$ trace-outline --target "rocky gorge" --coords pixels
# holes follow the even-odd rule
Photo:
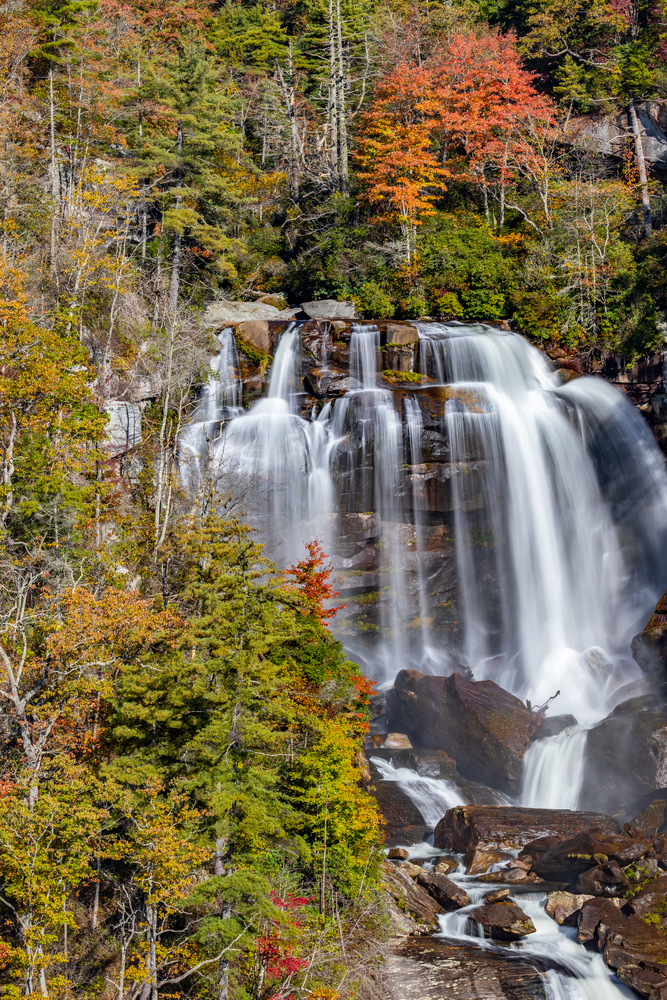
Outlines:
[[[358,323],[342,308],[308,303],[296,314],[270,318],[208,317],[221,345],[193,420],[180,437],[182,483],[193,492],[205,478],[239,496],[272,557],[282,566],[300,559],[304,543],[315,537],[331,555],[338,608],[333,631],[377,686],[362,778],[384,815],[386,905],[398,941],[387,969],[387,989],[394,1000],[422,996],[608,996],[627,986],[644,996],[667,997],[667,938],[663,929],[663,878],[667,729],[664,691],[667,675],[667,597],[656,602],[667,582],[662,555],[667,541],[667,480],[660,452],[638,407],[655,414],[655,370],[635,373],[648,380],[625,394],[587,373],[577,358],[547,360],[513,331],[478,324]],[[606,374],[621,383],[628,370],[610,363]]]

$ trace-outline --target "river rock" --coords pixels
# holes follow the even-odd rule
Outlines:
[[[608,872],[599,872],[599,879],[616,879],[627,886],[627,881],[620,868],[620,864],[629,864],[646,854],[649,849],[647,844],[642,840],[637,840],[613,831],[593,828],[581,832],[572,837],[563,840],[533,862],[533,870],[543,878],[572,882],[585,872],[599,865],[606,866],[612,862],[616,867]],[[582,886],[578,891],[598,895],[591,888]],[[615,895],[613,891],[606,895]]]
[[[645,966],[663,965],[667,963],[667,937],[662,929],[648,924],[635,915],[625,918],[618,910],[614,913],[606,911],[599,922],[597,930],[597,941],[599,950],[603,952],[604,961],[615,970],[630,963]]]
[[[409,861],[405,861],[397,867],[412,879],[417,879],[418,875],[423,872],[424,869],[420,866]]]
[[[327,397],[331,398],[339,396],[349,391],[361,389],[361,383],[350,375],[347,370],[329,367],[323,368],[317,368],[309,370],[305,377],[306,388],[315,396],[320,399]]]
[[[353,302],[324,299],[311,302],[301,303],[301,310],[311,319],[350,320],[357,318],[356,308]]]
[[[511,890],[508,888],[501,888],[485,894],[483,898],[485,902],[490,904],[499,902],[507,898],[510,894]]]
[[[511,866],[505,869],[489,872],[477,876],[478,880],[484,882],[508,883],[514,885],[523,885],[544,884],[544,880],[531,872],[528,872],[523,868]]]
[[[594,897],[584,894],[575,894],[564,891],[556,891],[548,894],[545,909],[546,913],[559,924],[576,925],[578,921],[578,915],[584,902]]]
[[[438,927],[437,914],[443,911],[440,906],[433,897],[402,871],[388,862],[383,862],[381,866],[382,883],[400,909],[411,917],[414,922],[414,933],[429,933]]]
[[[441,857],[435,860],[433,867],[433,871],[438,874],[442,874],[446,875],[451,871],[455,871],[459,866],[458,861],[453,858]]]
[[[664,924],[667,917],[667,875],[663,875],[651,882],[637,893],[627,902],[627,906],[633,914],[643,917],[655,914],[661,917]]]
[[[467,853],[464,860],[467,875],[477,875],[487,872],[490,867],[495,864],[512,859],[512,855],[502,851],[492,851],[475,848]]]
[[[589,808],[628,818],[638,811],[634,804],[639,796],[647,796],[663,784],[662,776],[667,768],[667,715],[664,708],[657,707],[654,695],[631,699],[618,705],[609,716],[588,732],[584,762],[584,771],[580,799]]]
[[[421,871],[417,878],[417,883],[429,893],[445,911],[453,911],[468,905],[468,897],[465,891],[445,875],[441,874]]]
[[[516,806],[492,806],[468,805],[451,808],[436,826],[434,837],[434,847],[463,854],[476,847],[492,850],[501,850],[521,848],[539,838],[556,836],[561,842],[576,833],[594,826],[610,832],[618,832],[619,824],[611,817],[600,814],[562,810],[524,808]]]
[[[471,914],[472,918],[482,925],[486,937],[506,941],[514,941],[519,940],[529,934],[535,933],[536,929],[531,919],[516,904],[500,902],[477,907]]]
[[[533,740],[537,740],[555,736],[571,726],[577,725],[577,720],[573,715],[563,714],[543,718],[541,722],[534,731]]]
[[[656,799],[650,803],[636,816],[632,819],[632,825],[638,829],[641,833],[651,836],[656,836],[665,825],[666,817],[665,799]]]
[[[628,964],[622,966],[616,970],[616,974],[622,982],[641,995],[647,996],[651,995],[656,988],[667,986],[667,979],[658,973],[641,967],[642,966]]]
[[[618,900],[601,897],[592,897],[581,906],[579,911],[577,937],[578,943],[587,943],[595,940],[598,927],[603,917],[613,918],[614,913],[618,911],[619,906],[623,904],[623,900]]]
[[[518,856],[518,859],[528,862],[532,865],[534,861],[540,858],[555,846],[561,842],[563,838],[559,836],[548,836],[537,838],[524,846]]]
[[[630,884],[617,862],[612,860],[605,864],[594,867],[581,874],[577,880],[575,888],[577,893],[587,893],[593,896],[612,896],[616,897],[625,896]]]
[[[633,637],[631,644],[631,650],[633,657],[647,676],[658,682],[661,688],[665,685],[667,671],[667,625],[659,624],[647,629]]]
[[[399,786],[398,782],[377,779],[371,786],[371,794],[375,797],[379,811],[384,821],[384,840],[386,846],[398,846],[423,842],[425,836],[431,832],[431,827],[425,824],[422,815],[409,797]]]
[[[531,713],[521,701],[491,681],[470,681],[458,673],[443,678],[408,670],[403,670],[397,675],[394,686],[395,699],[390,711],[396,712],[402,723],[399,727],[406,730],[415,746],[443,750],[453,757],[461,774],[466,778],[483,782],[507,792],[516,793],[520,790],[523,756],[530,742]]]
[[[390,859],[394,859],[407,860],[409,856],[409,853],[407,849],[399,847],[393,847],[388,851],[387,856]]]

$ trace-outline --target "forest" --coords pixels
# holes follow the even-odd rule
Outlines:
[[[0,626],[0,981],[4,996],[141,1000],[186,996],[233,1000],[379,998],[383,942],[389,934],[378,881],[382,836],[361,753],[373,689],[327,628],[335,602],[327,555],[314,540],[302,560],[286,569],[271,564],[245,520],[244,498],[205,486],[193,498],[178,486],[178,439],[208,375],[213,338],[200,316],[212,300],[263,301],[283,309],[307,299],[350,299],[364,318],[503,320],[531,337],[583,353],[612,350],[634,360],[662,344],[667,266],[663,173],[642,152],[641,124],[667,100],[667,14],[661,0],[279,0],[1,0],[0,5]],[[109,448],[110,401],[142,401],[143,441],[123,456]],[[599,149],[591,122],[625,121],[613,156]]]

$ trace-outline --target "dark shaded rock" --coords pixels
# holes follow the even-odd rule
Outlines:
[[[621,885],[627,888],[628,883],[619,865],[630,863],[645,855],[650,850],[647,843],[613,831],[598,829],[588,829],[555,845],[547,852],[533,862],[534,871],[544,878],[573,883],[590,869],[597,869],[590,882],[577,882],[577,891],[594,895],[601,894],[616,895],[616,891],[595,890],[592,886],[596,881],[603,885]]]
[[[581,943],[590,942],[596,940],[597,929],[602,919],[606,916],[611,919],[619,910],[612,900],[604,897],[593,897],[585,902],[579,910],[577,940]]]
[[[632,656],[647,676],[658,683],[662,689],[667,681],[667,616],[661,615],[653,615],[646,630],[634,636],[631,645]],[[665,618],[664,622],[659,620]]]
[[[552,966],[544,959],[516,952],[510,949],[481,949],[465,943],[422,938],[408,940],[396,951],[388,956],[383,980],[389,1000],[481,1000],[546,1000],[545,982],[542,973]]]
[[[352,390],[357,390],[361,388],[361,383],[356,379],[350,376],[347,370],[328,367],[309,370],[304,379],[307,389],[318,398],[335,397]]]
[[[405,749],[391,750],[384,742],[381,746],[372,750],[372,755],[391,760],[395,767],[408,767],[415,771],[421,776],[425,777],[442,778],[456,782],[460,779],[454,759],[443,751],[435,751],[415,749]]]
[[[578,923],[579,912],[585,902],[594,897],[584,894],[575,894],[564,891],[556,891],[548,894],[545,909],[546,913],[559,924],[574,925]]]
[[[649,966],[661,965],[667,963],[667,937],[662,930],[646,923],[640,918],[633,915],[625,919],[619,911],[613,913],[607,911],[602,916],[597,929],[598,949],[602,951],[605,962],[614,969],[630,964]]]
[[[434,859],[433,864],[433,871],[440,874],[448,874],[449,871],[455,871],[458,867],[459,863],[457,859],[445,856],[441,856]]]
[[[471,917],[482,925],[485,936],[504,941],[516,941],[529,934],[534,933],[536,929],[531,919],[516,904],[500,902],[479,907],[472,911]]]
[[[624,965],[617,969],[616,974],[622,982],[641,995],[649,996],[656,988],[667,984],[667,979],[658,973],[643,968],[637,965]]]
[[[617,862],[612,860],[606,864],[597,866],[581,874],[577,880],[575,888],[577,893],[585,893],[595,896],[612,896],[619,897],[625,895],[630,884]]]
[[[422,815],[409,797],[400,788],[397,782],[380,780],[372,784],[370,791],[375,798],[381,815],[384,821],[384,840],[386,846],[397,846],[422,842],[426,834],[430,833],[431,828],[425,824]]]
[[[445,911],[457,910],[468,904],[468,897],[465,891],[445,875],[431,872],[421,872],[417,877],[417,883],[431,895]]]
[[[636,894],[626,904],[632,913],[641,917],[653,914],[660,916],[663,920],[667,919],[667,875],[663,875],[650,883]]]
[[[394,689],[401,728],[406,731],[415,745],[430,749],[444,750],[455,759],[459,772],[465,777],[483,782],[508,792],[519,792],[522,770],[522,759],[530,741],[531,715],[527,707],[517,698],[505,691],[492,681],[473,682],[456,673],[448,677],[436,677],[402,669],[395,680]]]
[[[657,834],[665,824],[666,818],[666,807],[664,799],[656,799],[645,807],[638,815],[633,818],[632,823],[640,832],[653,836]]]
[[[645,857],[627,866],[623,870],[625,876],[633,887],[644,883],[657,877],[660,870],[658,864],[658,860],[653,857]]]
[[[661,786],[662,753],[661,747],[667,745],[667,716],[663,708],[655,708],[655,696],[631,699],[618,705],[608,717],[588,732],[583,777],[580,800],[587,808],[604,811],[627,819],[638,811],[635,805],[638,796],[647,795]]]
[[[442,911],[435,899],[426,892],[407,875],[398,868],[387,862],[383,862],[381,866],[382,874],[382,882],[401,911],[409,915],[414,922],[414,930],[418,933],[429,933],[439,926],[437,920],[437,914]]]
[[[512,848],[521,848],[539,838],[558,837],[561,841],[594,826],[610,832],[617,832],[620,826],[613,818],[600,814],[565,810],[535,809],[521,807],[468,805],[455,807],[448,811],[435,828],[434,845],[441,849],[464,853],[475,847],[497,850]]]
[[[535,730],[533,736],[533,740],[556,736],[566,729],[577,724],[577,720],[574,716],[565,714],[566,715],[560,715],[545,717]]]
[[[537,838],[524,846],[518,856],[518,859],[522,860],[531,861],[531,867],[533,862],[544,855],[555,846],[562,841],[563,838],[559,836],[547,836]]]

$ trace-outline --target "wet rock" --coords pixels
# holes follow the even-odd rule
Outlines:
[[[659,916],[664,920],[667,916],[667,874],[656,879],[642,889],[627,902],[628,909],[635,915],[642,917],[654,914]]]
[[[361,382],[349,375],[348,371],[331,367],[325,368],[315,368],[308,371],[304,380],[306,387],[318,398],[331,398],[339,396],[349,391],[361,389]]]
[[[611,861],[606,864],[593,867],[579,876],[575,888],[577,893],[587,893],[593,896],[613,896],[617,897],[624,896],[631,885],[616,861]]]
[[[646,843],[612,831],[592,828],[581,832],[572,837],[563,840],[533,862],[533,870],[544,878],[573,882],[581,875],[596,866],[606,866],[612,862],[615,867],[607,872],[600,871],[594,878],[599,878],[602,882],[616,879],[621,884],[628,884],[620,868],[621,864],[628,864],[645,855],[649,849]],[[599,894],[587,886],[581,888],[577,891]],[[606,895],[615,895],[613,891]]]
[[[559,924],[576,925],[578,921],[578,915],[584,902],[594,897],[584,894],[575,894],[563,891],[556,891],[548,894],[545,909],[547,914]]]
[[[607,911],[603,915],[597,927],[597,943],[607,965],[616,969],[628,964],[637,964],[645,966],[667,963],[667,938],[662,929],[650,925],[637,916],[623,917],[619,911],[612,913]]]
[[[483,898],[487,903],[496,903],[506,899],[510,894],[511,890],[508,888],[501,888],[485,894]]]
[[[427,938],[413,939],[405,942],[399,949],[388,956],[383,978],[388,1000],[480,1000],[546,1000],[543,973],[550,965],[543,959],[499,949],[483,949],[464,943]]]
[[[524,845],[517,858],[521,860],[529,861],[532,867],[533,862],[540,858],[555,846],[561,842],[563,838],[559,836],[548,836],[537,838]]]
[[[658,833],[665,824],[666,816],[665,799],[656,799],[648,805],[636,816],[632,819],[632,825],[639,829],[640,832],[653,836],[657,835]]]
[[[311,302],[301,303],[301,310],[311,319],[319,319],[348,320],[355,319],[357,315],[355,306],[353,302],[325,299]]]
[[[409,852],[405,848],[395,847],[388,850],[387,857],[390,859],[396,859],[405,860],[409,857]]]
[[[566,715],[560,715],[545,717],[535,730],[533,736],[533,740],[536,740],[555,736],[571,726],[577,725],[577,721],[574,716],[565,714]]]
[[[603,811],[626,818],[636,813],[635,803],[639,795],[648,795],[662,785],[661,775],[667,762],[667,715],[662,707],[655,708],[655,696],[632,698],[618,705],[608,717],[588,732],[580,800],[589,808]]]
[[[391,710],[396,712],[415,745],[427,748],[444,750],[454,758],[459,771],[464,777],[480,781],[507,792],[518,792],[520,787],[523,756],[530,742],[531,714],[523,703],[491,681],[472,682],[456,672],[449,677],[436,677],[415,671],[401,670],[394,683],[395,703]]]
[[[384,821],[384,835],[385,845],[390,847],[422,842],[432,828],[424,824],[423,816],[405,792],[401,790],[397,782],[378,780],[372,784],[370,791],[375,798],[381,815]]]
[[[599,924],[604,917],[611,919],[618,913],[619,906],[623,904],[623,900],[617,901],[603,897],[592,897],[583,904],[579,911],[577,938],[580,944],[595,941]]]
[[[496,871],[486,873],[478,876],[479,881],[488,882],[508,883],[515,885],[523,885],[544,884],[544,880],[532,872],[528,872],[523,868],[511,866],[510,867]]]
[[[634,636],[631,645],[632,656],[647,676],[659,683],[661,687],[665,684],[667,669],[667,624],[654,624],[652,627]]]
[[[467,853],[464,860],[467,875],[477,875],[487,872],[490,867],[501,862],[511,860],[512,856],[502,851],[491,851],[475,848]]]
[[[409,916],[413,922],[413,933],[429,933],[438,927],[437,914],[441,912],[441,908],[434,898],[403,872],[388,862],[383,862],[381,866],[382,882],[388,892],[401,911]]]
[[[454,871],[458,868],[459,864],[457,860],[453,858],[444,857],[440,857],[435,860],[433,867],[433,871],[437,874],[443,874],[447,875],[450,871]]]
[[[468,905],[468,895],[464,890],[445,875],[437,873],[421,872],[417,877],[417,883],[433,897],[444,910],[449,911],[456,910]]]
[[[237,337],[254,347],[263,354],[269,354],[271,347],[271,341],[268,321],[264,320],[248,320],[237,325],[236,330]]]
[[[613,818],[600,814],[563,810],[537,809],[509,806],[490,806],[469,805],[455,807],[448,811],[436,827],[434,837],[434,847],[464,853],[475,847],[497,850],[521,848],[539,838],[556,837],[562,841],[576,833],[594,826],[610,832],[618,832],[619,825]]]
[[[471,917],[482,925],[485,936],[498,940],[509,941],[519,940],[529,934],[535,933],[536,929],[531,919],[516,904],[500,902],[479,907],[472,911]]]
[[[667,979],[658,973],[641,967],[637,965],[624,965],[617,969],[616,974],[623,983],[641,995],[647,996],[651,995],[656,988],[663,986],[667,986]]]

